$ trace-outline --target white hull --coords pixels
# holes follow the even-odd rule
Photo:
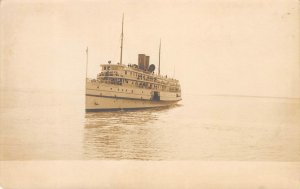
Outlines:
[[[147,108],[162,107],[169,106],[176,103],[182,99],[177,93],[173,93],[160,91],[160,100],[152,100],[152,95],[153,90],[149,89],[141,88],[134,88],[126,86],[111,85],[88,82],[86,84],[86,98],[85,96],[86,111],[104,111],[126,109],[140,109]]]
[[[86,95],[86,111],[103,111],[129,109],[140,109],[147,108],[162,107],[169,106],[178,102],[179,101],[153,101],[149,100],[131,99],[116,98],[112,97],[108,97],[92,96]]]

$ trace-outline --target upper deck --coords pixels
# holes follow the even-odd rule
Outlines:
[[[145,88],[158,90],[162,91],[179,92],[181,91],[179,81],[175,79],[171,78],[151,72],[139,69],[136,65],[112,64],[101,64],[101,71],[97,77],[97,81],[103,83],[119,85],[125,85],[135,87]]]

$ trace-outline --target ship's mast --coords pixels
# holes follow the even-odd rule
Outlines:
[[[86,79],[87,79],[88,65],[88,46],[86,49]]]
[[[88,77],[87,79],[88,71],[88,46],[86,49],[86,72],[85,87],[85,95],[87,92],[87,85]],[[85,106],[87,102],[86,101],[86,97],[85,100]]]
[[[174,63],[173,72],[173,79],[175,76],[175,65]]]
[[[124,14],[123,12],[122,21],[122,27],[121,40],[121,45],[120,49],[121,47],[120,58],[120,64],[122,64],[122,60],[123,46],[123,32],[124,18]]]
[[[158,75],[160,75],[160,63],[161,49],[161,41],[160,39],[159,50],[159,62],[158,71]]]

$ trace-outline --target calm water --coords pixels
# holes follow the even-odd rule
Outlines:
[[[57,100],[53,99],[54,105],[40,106],[38,102],[30,106],[2,108],[1,112],[0,155],[0,160],[79,159],[127,159],[150,160],[213,160],[290,161],[300,161],[300,100],[271,98],[208,96],[187,95],[178,105],[168,108],[133,111],[104,112],[94,113],[84,113],[82,103],[74,103],[78,97],[71,99]]]

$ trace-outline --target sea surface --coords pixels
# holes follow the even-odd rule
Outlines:
[[[85,113],[83,100],[78,100],[78,96],[52,99],[48,97],[38,98],[39,94],[23,95],[24,100],[32,99],[24,104],[20,98],[13,107],[6,105],[1,107],[0,146],[0,160],[131,160],[197,160],[244,161],[300,161],[300,99],[258,97],[224,96],[185,95],[183,100],[178,104],[168,108],[164,108],[128,111]],[[44,102],[48,98],[48,103]]]

